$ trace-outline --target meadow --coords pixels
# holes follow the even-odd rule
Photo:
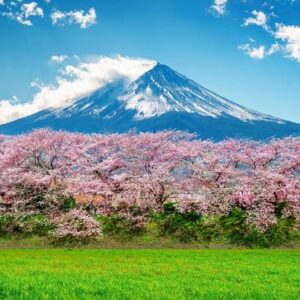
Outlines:
[[[214,250],[210,249],[194,250],[150,249],[146,250],[76,249],[1,249],[0,254],[0,299],[151,299],[300,299],[300,250]]]

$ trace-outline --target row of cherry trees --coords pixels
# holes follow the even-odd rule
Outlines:
[[[135,215],[136,222],[142,224],[149,212],[162,210],[165,203],[174,202],[178,210],[183,212],[194,211],[205,216],[226,215],[235,207],[239,207],[247,212],[247,221],[263,231],[276,222],[278,207],[282,206],[282,215],[300,218],[300,138],[289,138],[262,143],[254,141],[229,139],[218,143],[197,140],[195,136],[181,132],[170,132],[115,135],[91,135],[43,130],[38,130],[29,134],[14,137],[8,136],[0,136],[0,197],[4,210],[20,211],[24,210],[31,211],[37,209],[31,200],[37,190],[50,203],[56,203],[59,197],[82,195],[101,197],[96,206],[100,213],[108,215],[114,211],[118,211],[125,216],[132,219],[132,209],[137,207],[140,213]],[[45,205],[39,209],[47,209]]]

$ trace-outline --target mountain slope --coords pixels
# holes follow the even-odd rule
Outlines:
[[[232,137],[263,139],[271,137],[282,137],[290,135],[300,135],[300,125],[289,122],[248,109],[224,98],[214,93],[164,65],[156,64],[153,68],[128,85],[127,80],[118,80],[97,91],[89,97],[79,100],[66,107],[55,109],[50,108],[29,116],[4,125],[0,126],[0,133],[7,134],[16,134],[26,132],[36,128],[47,127],[58,130],[78,131],[87,133],[98,132],[104,133],[125,132],[134,128],[138,131],[155,131],[172,129],[189,131],[197,133],[203,138],[211,138],[217,140]]]
[[[136,109],[138,112],[137,119],[141,119],[150,117],[159,116],[167,112],[179,112],[196,113],[200,115],[212,117],[216,118],[222,115],[226,115],[244,120],[267,120],[280,122],[280,120],[245,108],[219,96],[166,66],[159,64],[154,68],[146,73],[130,85],[125,95],[121,97],[126,103],[127,109]]]

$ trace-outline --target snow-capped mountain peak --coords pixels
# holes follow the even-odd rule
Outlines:
[[[168,112],[181,112],[194,113],[215,118],[222,116],[230,116],[244,121],[259,120],[269,120],[277,122],[282,122],[281,120],[246,108],[230,101],[220,96],[201,86],[195,82],[176,72],[167,66],[157,63],[153,68],[144,74],[130,85],[126,93],[118,98],[126,104],[126,108],[136,110],[135,118],[138,119],[150,118],[164,114]]]

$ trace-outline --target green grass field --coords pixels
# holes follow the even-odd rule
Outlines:
[[[147,299],[300,299],[300,250],[153,250],[76,250],[42,249],[38,250],[28,249],[13,250],[3,249],[0,253],[0,299]]]

